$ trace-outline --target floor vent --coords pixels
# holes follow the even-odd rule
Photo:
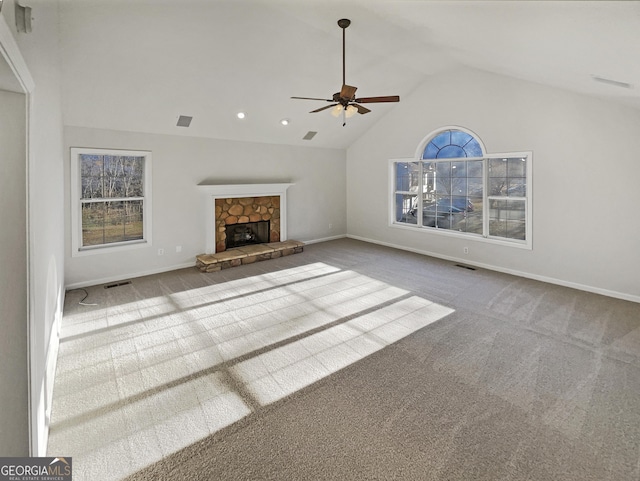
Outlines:
[[[457,267],[463,268],[469,270],[475,271],[476,269],[475,267],[459,264],[454,265]]]
[[[105,290],[106,289],[109,289],[115,287],[131,284],[132,282],[129,280],[125,281],[124,281],[108,284],[104,285]]]

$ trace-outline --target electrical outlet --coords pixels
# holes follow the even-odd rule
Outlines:
[[[159,250],[158,248],[158,256],[163,256],[164,254],[164,249],[160,248]]]
[[[333,227],[333,226],[330,222],[329,227],[330,231]]]
[[[182,246],[178,245],[175,249],[176,253],[178,253],[182,252]]]
[[[464,254],[468,254],[469,253],[469,249],[468,247],[464,247],[463,250]]]

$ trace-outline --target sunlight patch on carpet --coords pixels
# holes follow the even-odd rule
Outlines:
[[[232,368],[233,372],[246,380],[245,387],[262,405],[267,405],[310,385],[340,370],[434,322],[452,313],[451,309],[418,297],[412,297],[397,302],[370,313],[325,330],[242,362]],[[265,373],[256,379],[251,379],[258,372]]]
[[[120,479],[231,425],[248,415],[346,367],[454,311],[373,278],[319,262],[302,266],[230,281],[225,280],[203,287],[182,290],[158,281],[169,294],[147,298],[136,290],[136,282],[119,288],[108,296],[126,295],[127,302],[78,309],[63,318],[48,454],[73,456],[75,473],[82,479]],[[117,466],[109,464],[113,458],[119,459]]]

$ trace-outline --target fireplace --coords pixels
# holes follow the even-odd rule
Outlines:
[[[221,252],[232,246],[237,248],[241,245],[277,242],[281,241],[280,230],[280,196],[260,196],[255,197],[221,198],[215,200],[215,224],[216,252]],[[230,234],[238,239],[238,243],[233,239],[229,239]],[[253,224],[248,229],[247,224]],[[258,224],[263,221],[266,224]]]
[[[228,249],[227,240],[233,226],[239,224],[245,225],[264,221],[268,222],[266,243],[287,241],[287,189],[294,184],[288,183],[278,183],[276,184],[230,184],[208,185],[204,184],[198,185],[206,195],[206,216],[205,220],[206,242],[206,254],[220,253]],[[244,238],[252,234],[244,231]]]
[[[248,245],[266,243],[270,242],[270,220],[265,221],[249,222],[247,223],[231,225],[226,227],[226,249]]]

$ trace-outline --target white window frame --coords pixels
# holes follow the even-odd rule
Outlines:
[[[70,158],[71,186],[70,190],[71,200],[71,225],[72,233],[71,237],[72,251],[72,257],[78,257],[90,255],[110,253],[133,249],[148,247],[152,245],[152,151],[87,148],[71,147],[70,152]],[[143,196],[138,199],[143,200],[143,238],[134,240],[90,246],[82,246],[82,222],[81,177],[79,156],[84,154],[97,155],[132,156],[144,157],[144,175]],[[112,199],[115,201],[123,199]]]
[[[532,238],[532,163],[533,152],[529,151],[490,154],[486,153],[481,157],[450,159],[421,159],[422,150],[417,158],[402,158],[389,160],[389,198],[388,218],[390,227],[415,231],[427,232],[439,235],[478,240],[478,241],[532,250],[533,243]],[[425,162],[460,161],[483,160],[483,204],[487,207],[483,209],[483,234],[463,232],[448,229],[436,228],[422,225],[422,215],[417,215],[417,224],[412,224],[396,221],[396,194],[408,194],[417,196],[417,211],[422,213],[422,195],[424,175],[422,173],[422,169]],[[489,175],[488,164],[489,159],[515,158],[526,158],[526,197],[489,196],[487,192]],[[490,211],[488,207],[490,200],[501,199],[524,201],[526,217],[525,227],[526,231],[525,240],[511,239],[495,236],[490,236],[488,232]],[[419,184],[416,192],[405,192],[396,190],[396,163],[415,163],[419,164],[420,173],[419,178]],[[438,131],[447,130],[446,128]]]

